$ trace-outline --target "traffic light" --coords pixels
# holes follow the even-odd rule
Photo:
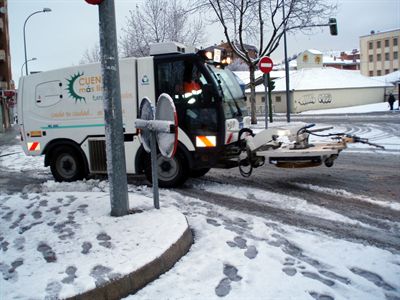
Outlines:
[[[336,36],[338,35],[337,24],[336,18],[329,18],[329,22],[330,32],[331,35]]]
[[[268,85],[268,89],[271,91],[275,89],[275,81],[271,80],[269,80]]]

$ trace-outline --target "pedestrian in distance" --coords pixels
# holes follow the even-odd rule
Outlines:
[[[390,110],[393,110],[394,102],[395,102],[395,98],[391,92],[388,98],[388,102],[390,107]]]

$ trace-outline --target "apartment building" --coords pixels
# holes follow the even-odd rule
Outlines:
[[[400,29],[391,30],[382,32],[377,32],[371,31],[371,34],[360,37],[360,56],[361,62],[360,66],[361,74],[368,76],[380,76],[391,73],[400,69],[399,53]]]
[[[14,97],[15,93],[13,92],[14,86],[12,79],[11,70],[11,62],[10,55],[9,38],[8,21],[7,4],[7,0],[1,0],[0,3],[0,132],[9,127],[11,122],[11,109],[14,103]]]

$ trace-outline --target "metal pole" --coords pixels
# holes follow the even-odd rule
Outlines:
[[[264,73],[263,77],[264,81],[264,85],[265,89],[264,97],[265,103],[264,101],[265,111],[265,129],[269,128],[268,127],[268,76],[269,75]]]
[[[287,54],[287,44],[286,33],[285,6],[285,2],[286,1],[282,0],[283,6],[283,19],[284,25],[283,29],[284,39],[284,49],[285,63],[285,67],[286,87],[286,91],[287,111],[287,121],[289,124],[290,120],[290,113],[291,107],[290,103],[289,82],[289,64]]]
[[[116,28],[114,0],[103,0],[99,6],[100,39],[103,86],[105,126],[106,142],[107,166],[108,175],[110,186],[111,216],[123,216],[128,214],[129,207],[128,200],[127,182],[126,167],[124,145],[124,138],[122,118],[121,98],[119,72],[118,53],[117,47]]]
[[[28,62],[37,60],[37,58],[32,58],[30,59],[23,63],[23,64],[21,68],[21,78],[23,75],[23,69],[24,67]]]
[[[50,12],[52,10],[48,8],[45,8],[42,10],[34,12],[27,17],[24,23],[23,28],[23,33],[24,47],[25,63],[25,67],[26,75],[28,75],[27,53],[26,40],[26,25],[29,18],[38,13]]]
[[[160,208],[159,203],[159,195],[158,182],[158,178],[157,149],[156,133],[155,131],[151,131],[151,139],[150,143],[151,149],[151,157],[152,177],[153,196],[154,206],[157,210],[158,209]]]
[[[269,111],[270,123],[274,122],[273,121],[273,117],[272,112],[273,114],[272,107],[272,96],[271,92],[272,92],[270,88],[268,86],[268,99]],[[269,85],[270,79],[270,73],[267,73],[267,79]]]

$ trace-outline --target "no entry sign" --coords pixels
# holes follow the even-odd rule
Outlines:
[[[270,57],[269,57],[266,56],[261,58],[258,65],[260,70],[264,73],[268,73],[272,70],[273,66],[273,63]]]

